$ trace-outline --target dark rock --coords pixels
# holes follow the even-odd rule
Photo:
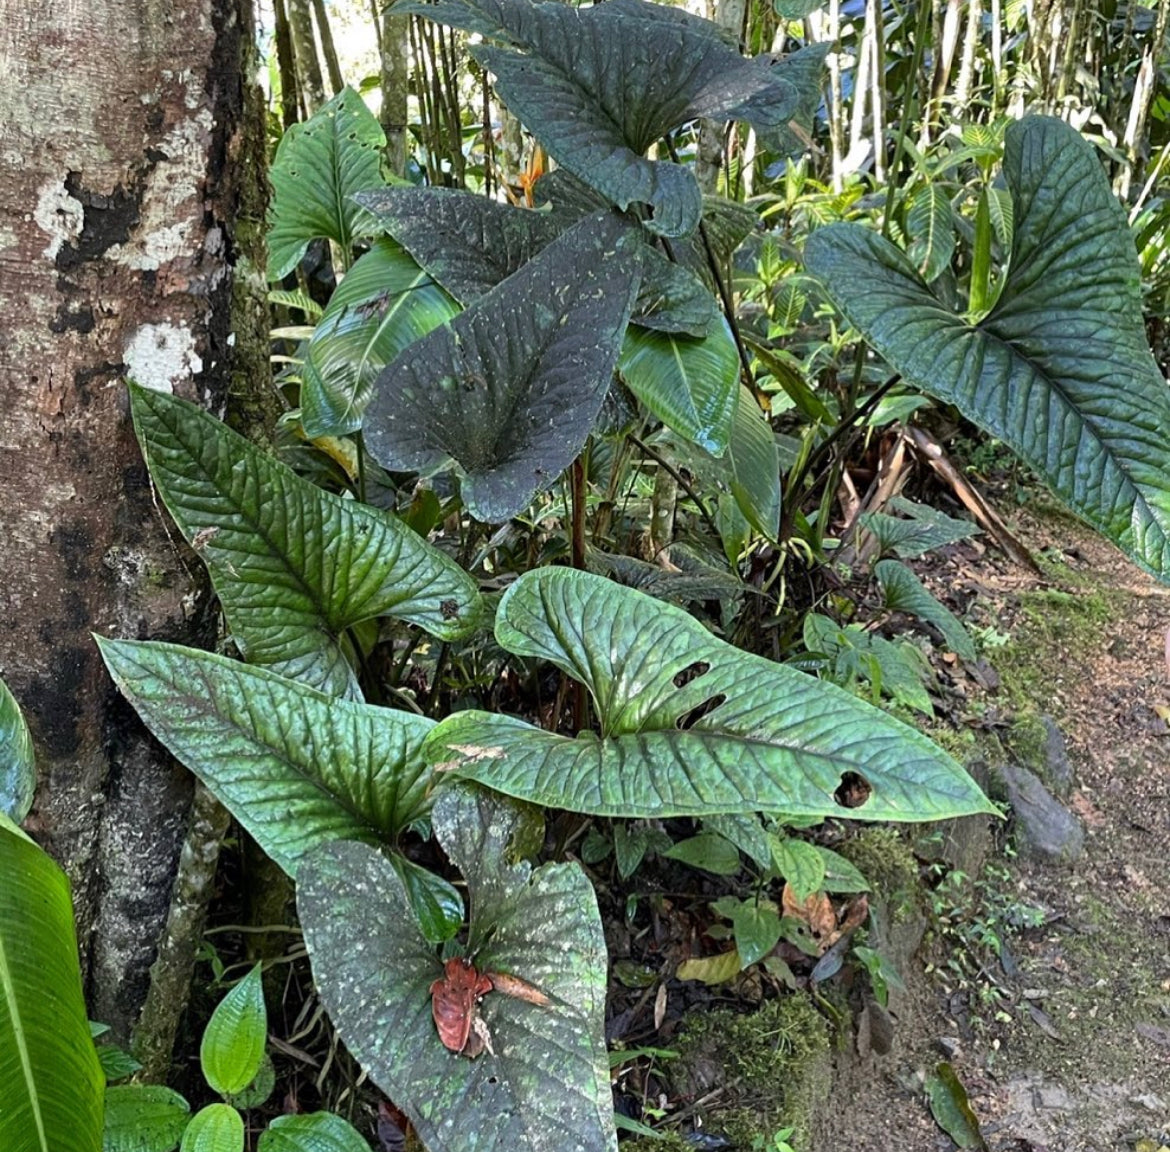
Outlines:
[[[1027,769],[1009,764],[1001,769],[1007,797],[1013,811],[1017,846],[1022,855],[1043,861],[1071,863],[1080,858],[1084,850],[1084,830],[1080,820],[1060,803],[1048,790],[1037,776]]]
[[[1045,779],[1048,785],[1056,795],[1062,798],[1067,797],[1072,787],[1073,777],[1072,765],[1068,755],[1064,735],[1058,724],[1049,715],[1040,716],[1040,722],[1044,730],[1043,758]]]

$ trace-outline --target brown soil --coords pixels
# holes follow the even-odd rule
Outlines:
[[[955,718],[975,734],[978,753],[993,761],[996,749],[1013,749],[1011,726],[1028,713],[1053,716],[1066,737],[1074,777],[1066,803],[1085,822],[1086,850],[1072,867],[1013,857],[1006,834],[992,850],[987,864],[1011,874],[997,883],[1009,906],[1040,906],[1045,922],[1011,937],[1002,962],[990,951],[974,951],[985,971],[967,979],[936,974],[967,948],[947,932],[927,940],[888,1058],[857,1057],[830,1100],[832,1136],[822,1138],[817,1152],[939,1152],[956,1147],[932,1119],[920,1085],[940,1061],[949,1058],[964,1085],[991,1152],[1154,1152],[1170,1141],[1170,727],[1170,594],[1087,530],[1044,506],[1020,516],[1015,528],[1045,567],[1045,580],[1009,565],[989,549],[980,556],[964,545],[926,574],[934,590],[1005,642],[997,691],[955,678]]]

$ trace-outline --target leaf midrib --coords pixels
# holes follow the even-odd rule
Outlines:
[[[15,1045],[18,1053],[31,1107],[36,1125],[39,1146],[44,1152],[48,1152],[49,1147],[46,1136],[43,1116],[26,1037],[22,1022],[3,932],[0,932],[0,985],[11,1016]]]

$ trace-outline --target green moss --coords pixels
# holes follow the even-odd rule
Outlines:
[[[694,1152],[693,1146],[680,1136],[670,1132],[664,1132],[661,1138],[639,1137],[629,1141],[623,1141],[620,1145],[621,1152]]]
[[[876,894],[886,902],[893,923],[901,923],[918,909],[920,890],[919,866],[910,845],[895,829],[883,827],[864,828],[858,835],[838,846],[837,850],[859,869],[868,881]]]
[[[804,995],[794,994],[766,1002],[756,1013],[743,1015],[721,1010],[704,1011],[689,1018],[676,1046],[681,1052],[677,1067],[681,1075],[694,1078],[700,1075],[720,1088],[719,1106],[707,1115],[707,1127],[723,1131],[739,1152],[750,1152],[758,1136],[768,1140],[776,1130],[790,1126],[795,1129],[791,1143],[799,1152],[809,1146],[813,1117],[824,1104],[831,1082],[829,1029],[823,1017]]]

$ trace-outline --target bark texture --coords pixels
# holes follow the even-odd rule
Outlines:
[[[233,254],[231,230],[238,178],[230,163],[241,102],[240,31],[236,0],[180,0],[168,4],[102,0],[52,5],[0,0],[0,447],[0,624],[0,670],[28,715],[38,752],[40,787],[31,828],[71,876],[91,1012],[124,1038],[135,1020],[166,911],[191,799],[191,780],[149,737],[107,679],[90,634],[195,641],[215,634],[197,564],[166,534],[129,423],[125,379],[186,396],[218,411],[227,391],[233,356],[229,334]]]

